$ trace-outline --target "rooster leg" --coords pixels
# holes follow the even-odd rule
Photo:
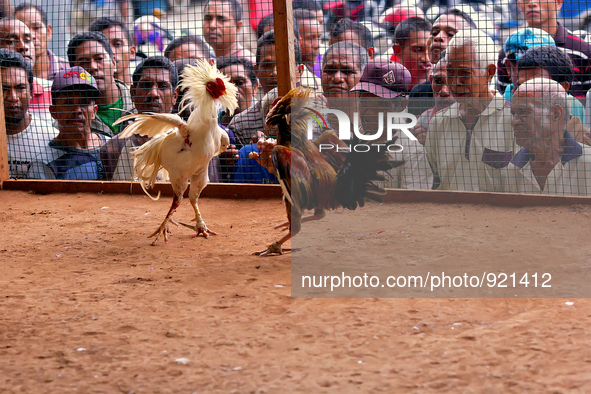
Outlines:
[[[195,217],[192,221],[196,222],[194,229],[196,232],[195,237],[202,235],[207,238],[211,235],[217,235],[217,233],[208,229],[208,228],[203,220],[198,207],[198,199],[200,194],[203,189],[207,184],[208,180],[207,174],[207,170],[206,168],[204,174],[196,174],[191,177],[191,185],[189,195],[190,202],[193,208],[195,213]]]
[[[253,255],[264,257],[265,256],[269,256],[275,254],[282,255],[283,253],[282,245],[292,237],[291,231],[283,237],[278,241],[277,241],[270,245],[267,249],[253,253]]]
[[[253,255],[260,256],[269,256],[275,254],[283,255],[282,245],[294,236],[300,232],[301,228],[301,213],[291,212],[291,205],[286,200],[286,207],[289,213],[288,217],[291,223],[289,226],[290,230],[287,234],[278,241],[277,241],[272,244],[265,250],[253,253]]]
[[[301,219],[301,223],[305,223],[309,221],[311,221],[323,219],[326,215],[326,211],[323,209],[315,209],[314,214],[304,217]],[[280,224],[274,227],[274,229],[278,229],[287,230],[289,227],[289,221]]]
[[[149,236],[150,237],[156,236],[156,239],[152,243],[153,247],[161,236],[165,237],[164,238],[165,242],[168,242],[168,236],[171,232],[168,226],[169,222],[177,226],[179,224],[171,218],[172,215],[179,206],[182,199],[182,194],[180,197],[175,193],[171,207],[166,217],[162,223],[159,227],[154,233]]]

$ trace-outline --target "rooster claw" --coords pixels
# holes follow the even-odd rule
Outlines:
[[[168,243],[168,234],[172,234],[172,233],[169,228],[168,224],[169,222],[177,226],[178,226],[178,223],[174,220],[170,218],[167,218],[159,227],[157,230],[148,237],[149,238],[156,236],[156,238],[151,244],[153,247],[161,236],[163,236],[165,242]]]
[[[282,245],[277,242],[275,242],[269,246],[266,250],[257,252],[254,252],[253,255],[260,256],[260,257],[267,256],[274,254],[282,255],[283,251],[281,246]]]
[[[206,239],[209,238],[209,235],[217,235],[219,234],[215,232],[208,229],[205,225],[206,224],[199,224],[191,225],[180,222],[178,222],[182,225],[195,231],[196,231],[195,237],[197,237],[201,235],[203,235]]]

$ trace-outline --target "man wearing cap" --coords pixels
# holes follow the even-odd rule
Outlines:
[[[407,104],[407,98],[412,77],[409,71],[403,65],[385,60],[380,60],[369,63],[359,82],[352,90],[359,93],[359,112],[364,134],[375,134],[378,128],[379,114],[396,113],[403,112]],[[384,186],[390,188],[415,189],[431,189],[433,185],[433,175],[423,147],[416,139],[412,139],[399,129],[392,137],[397,137],[396,143],[402,146],[404,150],[390,153],[392,160],[403,160],[404,164],[388,172]],[[384,128],[381,139],[377,140],[381,143],[387,142]],[[382,126],[386,123],[383,117]]]
[[[100,92],[96,84],[93,76],[81,67],[73,67],[62,71],[55,76],[52,88],[52,97],[53,101],[49,111],[58,124],[59,128],[59,133],[34,160],[29,167],[28,177],[38,179],[83,180],[100,180],[105,179],[103,167],[100,159],[99,150],[109,137],[95,133],[91,131],[91,122],[95,117],[98,109],[96,103],[100,96]]]
[[[2,48],[0,52],[0,63],[4,105],[4,119],[6,128],[9,172],[10,178],[26,178],[29,164],[58,132],[46,118],[41,118],[31,113],[30,108],[31,95],[33,91],[33,73],[30,64],[17,52]]]
[[[496,71],[495,60],[494,43],[484,32],[474,29],[461,29],[450,42],[446,50],[447,72],[447,82],[456,103],[438,113],[431,119],[425,145],[429,161],[440,190],[491,191],[503,191],[503,181],[499,163],[511,158],[515,150],[511,122],[510,108],[503,97],[498,93],[491,91],[489,85]]]
[[[558,22],[558,14],[563,5],[563,0],[551,1],[546,1],[518,0],[517,5],[524,16],[528,27],[542,29],[554,39],[556,46],[560,48],[571,57],[575,68],[575,79],[571,87],[570,92],[573,96],[581,100],[584,105],[585,94],[591,87],[591,46],[582,39],[574,35]],[[497,88],[502,94],[510,81],[509,73],[504,64],[506,56],[505,51],[501,50],[498,56],[498,71]]]
[[[506,88],[504,92],[504,96],[507,100],[511,101],[513,89],[518,77],[517,63],[527,50],[533,48],[547,46],[556,46],[553,38],[542,30],[535,28],[525,28],[518,30],[509,36],[505,42],[504,49],[506,56],[504,63],[506,70],[508,70],[511,82]]]

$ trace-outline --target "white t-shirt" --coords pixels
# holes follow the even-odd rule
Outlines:
[[[7,135],[8,160],[9,166],[9,174],[11,178],[26,178],[28,170],[29,164],[43,151],[50,141],[58,135],[59,131],[53,127],[50,121],[40,118],[35,115],[31,114],[31,121],[28,127],[23,131],[14,135]]]

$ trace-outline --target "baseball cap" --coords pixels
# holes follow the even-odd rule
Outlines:
[[[410,72],[401,64],[384,60],[377,60],[369,62],[359,82],[351,91],[365,91],[383,98],[393,98],[402,95],[408,94],[412,78]]]
[[[52,95],[56,93],[70,90],[87,90],[92,96],[94,99],[100,97],[100,92],[92,75],[82,68],[78,66],[71,67],[58,71],[54,77],[54,79],[51,91]]]
[[[411,17],[420,17],[424,18],[424,12],[420,8],[416,7],[405,6],[405,7],[400,6],[396,6],[389,9],[384,12],[381,16],[379,22],[382,24],[387,24],[396,26],[403,21]]]
[[[545,46],[555,46],[555,41],[549,34],[542,30],[537,28],[524,28],[518,30],[509,36],[505,42],[504,46],[504,50],[507,57],[511,55],[515,55],[515,60],[519,60],[528,49]]]

